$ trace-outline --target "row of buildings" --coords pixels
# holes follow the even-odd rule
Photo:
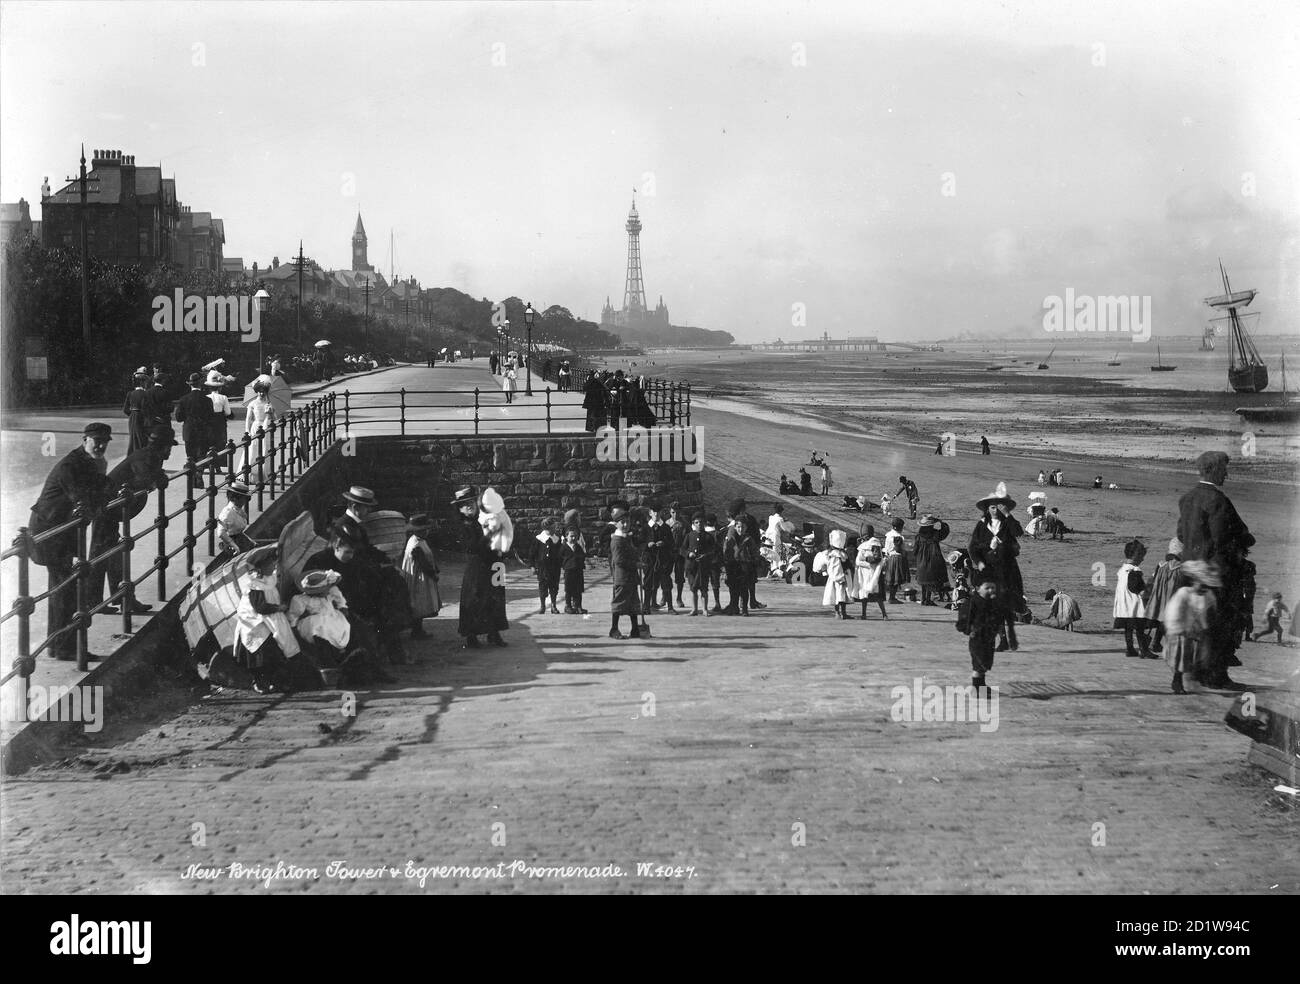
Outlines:
[[[161,166],[137,165],[134,157],[117,150],[94,150],[87,175],[86,214],[87,245],[90,254],[110,262],[149,265],[167,263],[189,270],[219,271],[223,268],[225,235],[223,220],[207,212],[196,212],[178,200],[175,178],[164,178]],[[0,206],[0,242],[30,237],[48,247],[80,248],[81,181],[74,180],[53,192],[46,177],[41,190],[41,219],[33,221],[27,200]]]

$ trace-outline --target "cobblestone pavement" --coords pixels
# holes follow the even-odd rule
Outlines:
[[[894,721],[894,687],[969,681],[964,641],[943,609],[892,605],[890,622],[834,621],[820,605],[820,589],[772,584],[758,590],[771,607],[748,618],[654,617],[651,640],[609,640],[607,575],[593,576],[587,600],[591,617],[538,615],[529,576],[511,575],[509,648],[466,651],[456,648],[454,607],[433,622],[418,665],[396,668],[400,683],[356,694],[356,717],[344,718],[338,692],[275,696],[223,692],[166,715],[114,721],[71,763],[30,772],[3,785],[3,889],[8,892],[881,892],[1294,893],[1300,890],[1300,844],[1294,800],[1272,791],[1276,779],[1245,764],[1247,742],[1221,723],[1230,697],[1171,695],[1164,663],[1125,659],[1118,636],[1023,628],[1019,653],[1000,653],[991,682],[1001,685],[996,731],[974,722]],[[1262,644],[1245,647],[1239,679],[1256,686],[1279,682],[1295,651]],[[422,865],[502,866],[500,879],[457,871],[418,882]],[[510,870],[515,861],[538,866],[592,866],[598,870],[565,873]],[[184,877],[191,864],[222,869],[219,879]],[[446,564],[449,589],[460,581],[454,565]]]

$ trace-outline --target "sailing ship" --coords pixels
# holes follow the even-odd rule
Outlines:
[[[1112,360],[1109,361],[1105,364],[1108,366],[1117,366],[1121,365],[1121,361],[1119,359],[1119,353],[1118,349]]]
[[[1045,370],[1050,368],[1049,362],[1055,350],[1055,345],[1049,352],[1047,359],[1037,364],[1037,370]]]
[[[1228,381],[1234,391],[1244,393],[1263,392],[1268,386],[1268,372],[1250,336],[1243,325],[1237,310],[1247,307],[1254,299],[1257,293],[1255,289],[1232,291],[1228,276],[1220,260],[1220,267],[1224,290],[1224,294],[1204,299],[1206,304],[1218,310],[1227,310],[1231,328],[1231,338],[1229,348],[1230,359],[1228,371]]]
[[[1218,334],[1216,327],[1212,324],[1208,324],[1203,331],[1200,347],[1201,351],[1214,351],[1216,347],[1215,340]]]
[[[1257,423],[1286,423],[1300,420],[1300,401],[1290,398],[1287,392],[1285,365],[1285,356],[1281,361],[1282,384],[1281,400],[1276,404],[1253,407],[1238,407],[1235,412],[1248,422]]]
[[[1157,346],[1157,364],[1149,367],[1152,372],[1171,372],[1176,370],[1177,366],[1163,364],[1161,357],[1159,343]]]

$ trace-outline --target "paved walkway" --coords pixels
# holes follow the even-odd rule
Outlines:
[[[5,783],[2,887],[9,892],[265,892],[262,882],[231,877],[229,865],[315,868],[316,876],[283,870],[269,882],[271,892],[875,891],[882,892],[1297,893],[1300,889],[1300,841],[1294,802],[1271,791],[1275,780],[1245,764],[1246,741],[1221,724],[1229,697],[1171,695],[1164,664],[1123,658],[1113,637],[1023,628],[1020,652],[999,654],[991,681],[1001,686],[996,731],[973,722],[897,721],[895,688],[966,683],[969,658],[946,610],[891,605],[891,621],[833,621],[820,606],[820,589],[771,583],[758,589],[771,608],[748,618],[653,617],[653,639],[608,640],[608,576],[593,571],[586,617],[537,615],[531,578],[522,570],[509,575],[510,647],[469,652],[456,648],[454,604],[435,620],[418,665],[397,669],[400,683],[358,695],[355,719],[341,717],[338,692],[269,697],[225,692],[172,713],[110,722],[79,763],[37,770]],[[1286,664],[1282,647],[1246,646],[1241,678],[1255,685],[1279,681]],[[405,876],[412,865],[504,866],[505,878]],[[618,874],[508,872],[513,862],[539,866],[618,866]],[[183,877],[191,864],[223,868],[216,881]],[[331,861],[376,871],[331,877]],[[444,582],[454,595],[460,573],[448,562]]]

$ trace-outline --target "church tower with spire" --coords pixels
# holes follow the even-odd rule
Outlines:
[[[373,272],[374,268],[367,260],[367,238],[360,213],[359,212],[352,238],[352,271]]]

